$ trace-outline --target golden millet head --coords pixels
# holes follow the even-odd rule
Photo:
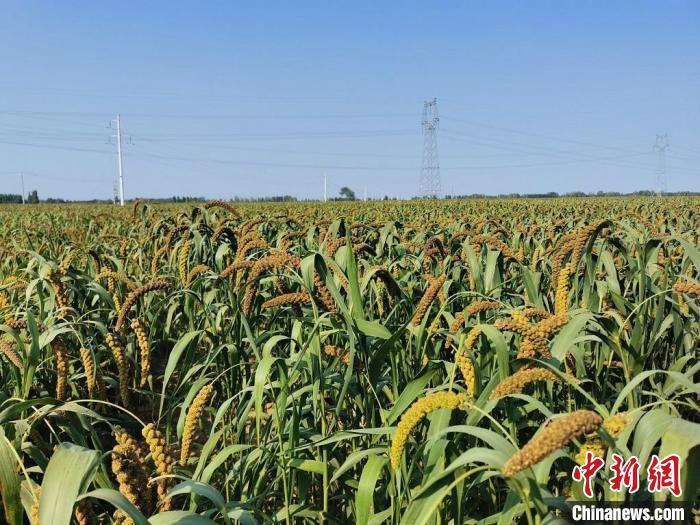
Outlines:
[[[470,404],[466,394],[460,394],[450,391],[440,391],[428,395],[416,401],[403,415],[392,438],[391,448],[389,453],[392,468],[395,470],[399,469],[402,454],[411,432],[421,421],[426,415],[435,410],[444,408],[466,410]]]
[[[180,463],[185,465],[190,454],[191,446],[196,434],[198,422],[207,404],[211,398],[214,392],[214,387],[213,383],[209,383],[200,390],[193,400],[185,419],[185,424],[183,432],[181,452]]]
[[[140,386],[143,388],[147,383],[151,368],[151,363],[150,350],[148,336],[139,319],[134,319],[131,323],[131,327],[136,337],[139,349],[141,370]]]
[[[575,457],[576,462],[580,464],[585,464],[587,452],[591,452],[595,457],[604,457],[607,451],[607,447],[600,438],[596,436],[585,441],[578,452]]]
[[[559,376],[551,370],[544,368],[523,368],[518,371],[504,380],[496,386],[490,395],[490,399],[499,399],[505,396],[522,392],[527,385],[533,382],[540,381],[545,381],[558,382],[561,380]]]
[[[442,273],[442,275],[432,280],[426,289],[418,305],[411,322],[412,326],[419,326],[424,318],[446,279],[446,275]]]
[[[553,452],[565,446],[573,439],[581,435],[596,431],[602,424],[603,420],[597,413],[587,410],[579,410],[564,416],[554,419],[508,460],[504,465],[502,471],[505,476],[512,476],[536,464]]]
[[[603,423],[603,427],[606,431],[611,437],[616,438],[620,435],[625,428],[630,422],[631,418],[627,413],[623,412],[609,417],[605,419]]]
[[[475,371],[470,352],[467,350],[459,350],[455,356],[455,363],[459,368],[467,386],[468,393],[471,398],[475,398],[475,388],[476,382]]]

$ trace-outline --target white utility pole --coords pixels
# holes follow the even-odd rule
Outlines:
[[[124,206],[124,193],[123,170],[122,147],[121,142],[122,138],[120,122],[120,116],[118,113],[116,120],[117,133],[116,134],[117,145],[118,161],[119,187],[120,206]]]
[[[364,200],[366,203],[367,199],[367,185],[365,185],[364,188]]]
[[[21,180],[22,194],[22,204],[26,204],[25,199],[25,192],[24,177],[23,173],[20,173]]]
[[[326,202],[327,202],[327,176],[325,172],[324,171],[323,180],[323,201]]]

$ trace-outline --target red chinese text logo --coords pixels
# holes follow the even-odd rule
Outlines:
[[[671,454],[662,459],[656,455],[652,455],[647,471],[647,489],[651,493],[667,490],[676,497],[681,496],[680,479],[680,470],[681,466],[680,457],[675,454]],[[610,488],[613,492],[620,492],[626,489],[631,494],[637,492],[640,486],[640,460],[634,455],[626,461],[621,455],[613,453],[610,467],[611,475],[608,481]],[[587,450],[585,461],[573,469],[572,476],[575,481],[583,483],[583,491],[586,497],[593,498],[593,481],[596,475],[605,465],[604,459]]]
[[[602,458],[593,455],[592,451],[587,451],[584,463],[575,467],[573,471],[572,476],[575,481],[584,481],[583,491],[586,496],[590,498],[593,497],[592,483],[597,472],[604,466],[605,462]]]
[[[680,481],[680,457],[675,454],[667,455],[662,461],[656,454],[652,456],[647,472],[648,476],[648,486],[649,492],[655,492],[667,489],[676,497],[681,496]]]

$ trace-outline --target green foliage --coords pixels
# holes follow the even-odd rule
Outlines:
[[[0,212],[0,479],[3,517],[12,525],[28,522],[36,511],[42,524],[66,525],[90,509],[103,524],[128,518],[136,524],[263,523],[539,523],[556,519],[567,499],[583,497],[570,475],[581,446],[595,438],[603,441],[607,460],[615,452],[640,457],[642,477],[653,454],[677,453],[683,459],[683,499],[690,508],[699,488],[698,378],[699,309],[697,299],[700,201],[696,198],[587,199],[430,201],[351,203],[315,204],[154,204],[137,201],[131,209],[103,206],[8,207]],[[607,422],[619,416],[626,422],[613,435],[604,429],[563,444],[537,463],[508,478],[502,466],[552,419],[579,410],[593,410]],[[471,396],[465,411],[437,407],[414,424],[394,471],[388,457],[400,421],[415,402],[442,390]],[[554,313],[563,297],[562,324],[541,337],[546,351],[528,355],[523,333],[508,328],[521,314],[535,334]],[[561,381],[539,381],[492,400],[493,389],[526,366],[550,369]],[[667,497],[646,492],[610,494],[606,472],[599,473],[595,497],[642,500]],[[469,353],[473,377],[454,362],[457,350]],[[158,279],[170,285],[144,294],[134,290]],[[146,443],[142,431],[151,423],[163,436]],[[180,447],[189,435],[191,455],[180,463]],[[130,326],[136,318],[145,330],[145,344]],[[126,308],[124,330],[114,332],[121,309]],[[198,395],[208,384],[214,391],[203,403]],[[432,297],[425,293],[434,282],[443,283]],[[115,351],[105,340],[110,332],[119,344]],[[127,445],[115,438],[122,431],[132,437]],[[558,278],[569,263],[569,279]],[[126,406],[119,386],[129,391]]]

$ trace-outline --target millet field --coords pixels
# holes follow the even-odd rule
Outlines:
[[[178,206],[137,201],[123,208],[103,205],[5,205],[0,210],[0,519],[10,525],[127,524],[466,524],[556,523],[570,501],[587,499],[571,472],[592,452],[611,463],[613,454],[639,458],[640,490],[611,490],[608,469],[601,469],[593,483],[594,499],[611,501],[682,500],[690,513],[697,506],[700,483],[699,347],[700,331],[700,198],[505,199],[347,203],[233,204],[220,201]],[[679,455],[682,496],[647,491],[647,468],[655,456]]]

